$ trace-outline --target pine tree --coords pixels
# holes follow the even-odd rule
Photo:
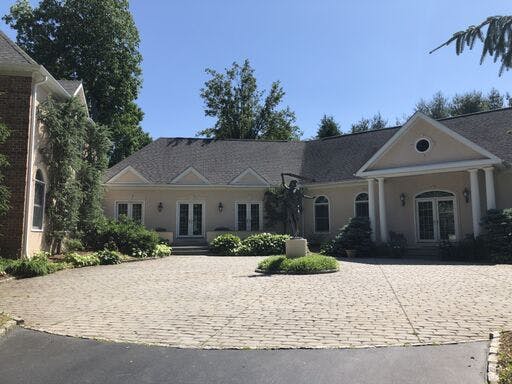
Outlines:
[[[342,135],[339,125],[335,120],[333,116],[328,116],[324,114],[320,122],[319,127],[317,133],[317,138],[323,138]]]

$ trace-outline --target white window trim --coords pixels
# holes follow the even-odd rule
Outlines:
[[[369,208],[369,196],[368,192],[364,191],[362,191],[357,193],[356,194],[354,197],[354,217],[357,217],[357,210],[356,208],[358,203],[362,203],[366,202],[368,205]],[[357,197],[362,194],[366,194],[368,197],[368,199],[366,200],[357,201]]]
[[[34,232],[44,232],[45,222],[45,216],[46,194],[46,182],[34,178],[34,199],[35,197],[35,191],[36,183],[42,183],[44,188],[43,191],[42,220],[42,223],[40,228],[33,225],[34,215],[35,201],[32,201],[32,210],[31,227],[31,231]],[[36,174],[37,176],[37,172],[36,170]],[[44,179],[44,175],[43,173],[43,177]]]
[[[414,147],[415,151],[419,154],[425,154],[431,151],[433,144],[431,139],[427,137],[419,137],[415,142]],[[427,150],[422,152],[417,149],[417,145],[421,140],[425,140],[428,142],[429,146]]]
[[[128,218],[132,219],[132,216],[133,204],[141,204],[141,224],[144,225],[145,223],[145,201],[141,200],[134,200],[130,201],[122,200],[117,200],[114,202],[114,206],[115,218],[117,221],[119,218],[118,204],[126,204],[128,205],[128,209],[127,216]]]
[[[238,205],[242,204],[246,204],[246,228],[248,228],[251,226],[251,210],[250,208],[251,204],[258,204],[259,208],[259,228],[253,231],[252,226],[250,231],[246,229],[245,233],[246,232],[257,231],[262,231],[263,211],[263,201],[235,201],[235,230],[237,231],[241,231],[238,226]]]
[[[326,234],[331,232],[331,226],[332,228],[331,221],[331,215],[330,198],[326,195],[318,195],[313,201],[313,230],[315,234]],[[328,209],[328,224],[329,228],[328,231],[317,231],[316,226],[316,206],[317,206],[316,200],[321,197],[325,197],[323,198],[327,199],[327,203],[321,203],[317,205],[326,205],[327,205]]]

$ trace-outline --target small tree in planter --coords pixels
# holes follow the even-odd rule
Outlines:
[[[355,217],[350,219],[348,224],[343,227],[335,238],[323,246],[322,247],[322,252],[326,254],[339,257],[346,255],[350,257],[353,256],[366,256],[373,247],[374,245],[371,239],[371,227],[368,218]]]

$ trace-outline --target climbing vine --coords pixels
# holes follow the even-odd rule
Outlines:
[[[4,182],[5,177],[1,171],[6,168],[9,164],[7,157],[3,154],[0,154],[0,216],[4,215],[8,211],[10,207],[9,201],[10,199],[10,192]],[[10,135],[10,131],[6,124],[0,121],[0,144],[6,143],[5,142]]]
[[[38,108],[38,116],[44,127],[44,144],[41,150],[48,168],[48,178],[46,200],[46,207],[47,227],[46,234],[52,253],[60,253],[63,239],[69,236],[77,236],[78,232],[93,225],[92,221],[97,220],[101,217],[101,172],[105,169],[107,162],[107,151],[110,143],[104,129],[102,130],[89,119],[83,105],[75,98],[60,102],[50,97]]]

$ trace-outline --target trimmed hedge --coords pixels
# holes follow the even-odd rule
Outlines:
[[[210,250],[215,254],[231,256],[232,255],[242,255],[261,256],[281,254],[285,253],[286,240],[288,240],[291,236],[278,234],[264,233],[252,235],[243,240],[232,234],[224,234],[217,237],[210,243]]]
[[[157,246],[161,242],[157,232],[148,230],[144,226],[133,221],[127,218],[121,218],[117,220],[110,219],[99,225],[95,230],[95,234],[88,239],[88,246],[95,250],[102,250],[106,248],[117,250],[124,254],[131,255],[135,257],[145,257],[152,256]]]
[[[235,255],[242,243],[240,238],[237,236],[229,233],[217,236],[210,244],[210,251],[215,254],[228,256]]]
[[[310,274],[335,271],[339,269],[338,262],[333,257],[317,254],[310,254],[306,256],[297,258],[287,258],[285,255],[268,257],[259,263],[257,271],[260,271],[266,273],[277,273],[300,274]]]

